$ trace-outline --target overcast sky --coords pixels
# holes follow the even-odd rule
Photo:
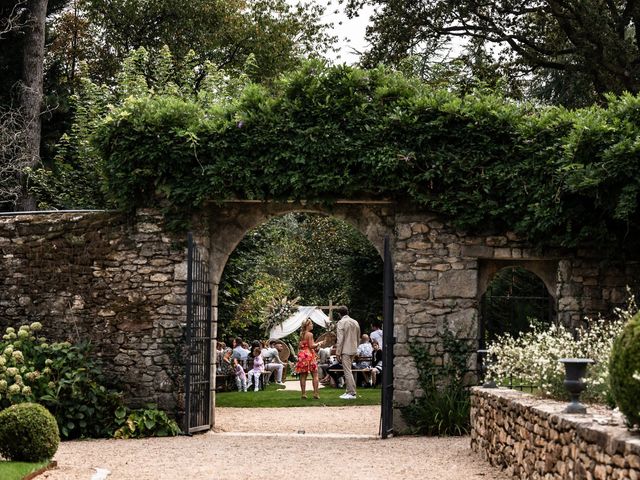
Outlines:
[[[337,54],[329,54],[330,58],[338,63],[344,63],[351,64],[355,63],[359,60],[359,56],[355,51],[362,52],[366,50],[367,45],[364,39],[366,29],[370,16],[373,12],[373,7],[367,6],[361,10],[359,17],[349,19],[344,12],[344,5],[338,5],[337,0],[333,0],[332,4],[327,7],[327,12],[324,17],[325,22],[334,24],[333,34],[339,37],[339,41],[338,46],[341,51]],[[339,13],[334,13],[337,9]],[[336,58],[338,54],[341,58]]]

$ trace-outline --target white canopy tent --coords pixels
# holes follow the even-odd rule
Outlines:
[[[279,339],[287,336],[297,330],[305,319],[310,318],[314,323],[326,329],[331,322],[328,316],[319,308],[315,306],[299,306],[297,312],[282,323],[271,330],[269,337],[271,339]]]

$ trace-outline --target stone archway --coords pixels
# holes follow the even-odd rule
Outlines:
[[[213,321],[212,337],[218,338],[217,328],[219,315],[218,306],[218,294],[223,272],[229,258],[240,242],[249,231],[267,222],[272,218],[293,212],[318,214],[334,217],[347,223],[361,234],[374,246],[378,253],[382,258],[385,235],[393,239],[394,231],[395,211],[393,202],[367,202],[342,201],[329,206],[296,202],[274,203],[251,201],[239,201],[235,202],[226,202],[219,206],[212,206],[206,213],[204,223],[207,235],[200,233],[207,246],[209,255],[210,276],[212,285]],[[215,423],[215,411],[212,410],[211,418]],[[215,399],[211,406],[215,410]],[[215,372],[215,365],[211,370]]]

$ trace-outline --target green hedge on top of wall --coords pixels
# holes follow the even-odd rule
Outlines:
[[[460,98],[446,91],[433,91],[419,82],[382,69],[366,70],[343,66],[328,67],[313,62],[282,78],[271,89],[251,84],[228,107],[205,107],[194,101],[166,95],[147,95],[131,98],[108,115],[97,131],[96,143],[105,160],[108,194],[123,209],[162,204],[168,212],[183,219],[209,199],[298,199],[317,200],[394,198],[450,217],[456,226],[468,230],[514,230],[529,237],[536,245],[633,245],[638,234],[638,193],[640,189],[639,126],[640,99],[630,95],[612,99],[606,108],[595,107],[576,111],[509,102],[489,94],[477,93]]]

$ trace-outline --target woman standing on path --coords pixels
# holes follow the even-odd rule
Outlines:
[[[314,399],[319,399],[319,383],[316,350],[321,346],[322,342],[318,343],[314,342],[312,333],[313,325],[311,319],[307,318],[302,324],[301,329],[301,337],[299,345],[299,349],[298,358],[295,369],[300,376],[301,398],[306,400],[306,382],[308,374],[312,373],[312,381],[314,393]]]

